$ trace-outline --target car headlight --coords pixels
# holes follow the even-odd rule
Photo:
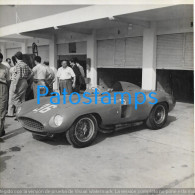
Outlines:
[[[17,114],[19,114],[21,110],[21,107],[18,107],[17,110]]]
[[[63,117],[59,115],[56,115],[54,118],[54,122],[56,126],[60,126],[61,125],[63,121]]]

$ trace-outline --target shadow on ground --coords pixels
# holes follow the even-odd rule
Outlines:
[[[118,130],[119,131],[114,131],[113,133],[109,133],[109,134],[99,132],[95,140],[92,144],[93,145],[95,145],[103,141],[108,138],[115,137],[126,134],[130,134],[139,131],[146,130],[147,128],[143,123],[142,125],[130,127]],[[44,141],[45,143],[57,146],[60,145],[70,145],[66,139],[66,138],[65,134],[56,134],[54,138]],[[174,116],[168,116],[167,122],[163,128],[167,127],[168,126],[173,122],[177,120],[178,119]],[[163,129],[158,129],[161,130]]]
[[[17,129],[16,129],[12,131],[6,132],[5,136],[1,137],[1,141],[2,139],[3,141],[16,136],[25,132],[26,132],[23,128],[19,128]]]

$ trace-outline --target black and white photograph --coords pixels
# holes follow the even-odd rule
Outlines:
[[[7,194],[182,194],[195,194],[194,171],[194,20],[194,4],[193,0],[128,0],[108,1],[86,0],[75,1],[65,0],[33,0],[0,0],[0,194]]]

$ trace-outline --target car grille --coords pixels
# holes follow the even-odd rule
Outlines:
[[[42,124],[39,122],[30,118],[24,117],[19,117],[18,119],[20,123],[21,123],[24,128],[34,131],[43,131],[44,127],[43,124]]]

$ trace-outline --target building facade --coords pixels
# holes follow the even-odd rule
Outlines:
[[[0,27],[0,39],[1,51],[5,57],[11,57],[18,51],[25,53],[32,53],[32,43],[36,43],[38,47],[38,52],[43,60],[49,60],[51,66],[58,68],[61,60],[76,57],[79,59],[86,72],[86,76],[89,80],[88,86],[102,85],[106,87],[111,87],[114,82],[118,80],[128,81],[138,85],[144,89],[149,90],[162,90],[174,95],[178,101],[182,101],[193,102],[194,84],[193,43],[193,4],[159,4],[151,5],[90,5],[79,7],[74,7],[64,11],[60,8],[59,12],[55,11],[46,16],[42,16],[38,18],[27,18],[25,21]]]

